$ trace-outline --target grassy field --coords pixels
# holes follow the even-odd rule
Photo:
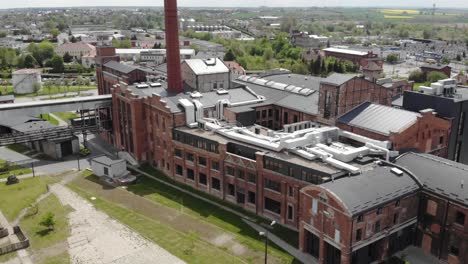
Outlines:
[[[199,239],[197,234],[193,233],[184,233],[172,228],[153,219],[140,214],[119,205],[98,197],[94,201],[88,198],[95,195],[73,185],[68,185],[71,189],[90,202],[98,209],[128,226],[148,239],[153,241],[174,255],[189,263],[221,263],[225,264],[232,263],[245,263],[245,262],[221,249],[213,246],[207,242]]]
[[[246,262],[251,263],[256,263],[263,260],[264,243],[256,232],[246,224],[237,216],[205,202],[184,194],[176,190],[160,184],[153,180],[143,178],[141,182],[127,187],[127,191],[119,188],[111,190],[102,186],[96,176],[86,173],[87,177],[74,181],[70,187],[85,198],[93,196],[99,199],[89,201],[97,207],[130,227],[144,236],[152,240],[173,254],[191,263],[220,263],[224,261],[212,256],[221,250],[223,258],[230,255],[234,263]],[[216,236],[223,234],[233,238],[238,244],[249,249],[240,256],[233,253],[227,244],[219,245],[212,244],[213,233]],[[294,258],[272,244],[269,248],[269,253],[272,257],[272,263],[294,263]],[[186,253],[199,246],[207,248],[204,262],[197,250],[195,256]],[[175,247],[170,242],[166,240],[167,235],[179,245]],[[195,239],[197,245],[193,246],[191,240]],[[146,225],[149,231],[142,231]]]
[[[78,115],[76,113],[72,112],[58,112],[54,113],[54,114],[61,119],[66,122],[68,122],[73,119],[78,117]]]
[[[41,261],[37,264],[69,264],[70,262],[69,254],[66,252],[64,253],[50,257],[47,259],[43,261]]]
[[[21,95],[17,95],[15,96],[22,97],[33,97],[37,95],[53,95],[61,93],[76,92],[83,92],[85,91],[97,89],[97,85],[91,85],[87,86],[68,86],[70,87],[62,86],[55,86],[47,87],[43,86],[41,90],[39,90],[37,94],[35,93]],[[12,85],[8,85],[6,86],[0,86],[0,91],[1,93],[6,95],[10,94],[14,94],[13,87]]]
[[[394,15],[401,14],[408,14],[412,15],[419,14],[420,12],[419,10],[409,9],[384,9],[380,11],[385,14],[396,14]]]
[[[31,245],[29,249],[36,250],[45,248],[61,242],[65,242],[69,234],[69,229],[67,215],[72,209],[68,206],[64,207],[54,194],[50,195],[39,203],[37,209],[33,208],[29,209],[25,217],[20,221],[20,225],[29,237]],[[56,223],[53,231],[49,231],[43,226],[39,224],[43,218],[49,212],[53,212]]]
[[[7,219],[10,221],[14,220],[18,215],[21,210],[29,206],[33,202],[42,194],[47,193],[46,185],[56,182],[56,179],[46,176],[40,176],[42,177],[29,178],[20,180],[18,184],[9,185],[3,184],[5,183],[0,184],[0,209]]]
[[[39,117],[50,122],[51,123],[55,125],[59,125],[59,121],[53,117],[48,114],[41,114]]]
[[[25,153],[29,151],[30,151],[30,149],[24,145],[20,144],[12,144],[14,145],[10,145],[6,146],[7,149],[20,153],[24,154]]]
[[[191,196],[182,193],[172,188],[162,185],[155,181],[148,178],[143,177],[140,184],[129,186],[128,190],[140,195],[145,195],[154,200],[158,199],[162,201],[166,200],[168,206],[181,206],[176,204],[179,201],[174,201],[171,197],[176,196],[180,197],[183,202],[182,206],[187,207],[190,213],[197,215],[205,220],[221,226],[233,232],[237,232],[244,227],[238,216],[196,199]],[[150,166],[142,166],[142,170],[156,177],[209,199],[234,209],[262,223],[266,224],[270,223],[266,219],[259,217],[254,214],[232,204],[221,200],[184,184],[175,181],[169,178]],[[298,233],[287,228],[278,225],[271,232],[275,234],[296,248],[298,245]],[[255,237],[259,234],[254,231],[246,235]]]
[[[32,173],[32,169],[30,168],[25,168],[19,165],[14,164],[10,164],[7,171],[5,171],[1,170],[2,169],[6,166],[6,161],[1,159],[0,160],[0,178],[6,178],[10,175],[12,174],[17,176],[25,174]]]
[[[384,15],[384,18],[389,19],[410,19],[414,18],[413,16],[409,16],[397,15]]]

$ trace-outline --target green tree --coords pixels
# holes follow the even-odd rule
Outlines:
[[[63,60],[65,63],[69,63],[73,61],[73,57],[67,52],[63,55]]]
[[[64,62],[62,57],[58,55],[54,55],[51,59],[47,61],[46,66],[52,68],[52,72],[59,73],[65,72],[64,71]]]
[[[426,39],[430,39],[432,35],[432,32],[429,30],[425,29],[424,31],[423,29],[423,38]]]
[[[436,82],[443,79],[447,79],[449,77],[443,73],[435,71],[431,71],[427,76],[427,81],[431,83]]]
[[[33,68],[38,65],[38,63],[34,57],[30,54],[29,54],[24,57],[24,61],[22,66],[25,68]]]
[[[31,43],[28,47],[28,51],[32,53],[32,55],[41,66],[44,65],[45,60],[51,59],[54,55],[55,54],[54,49],[54,45],[48,41],[42,41],[41,43],[37,44]]]
[[[442,59],[442,63],[445,64],[449,64],[450,63],[450,59],[447,57],[443,57]]]
[[[50,33],[54,39],[55,38],[60,34],[60,31],[56,28],[55,28],[51,30]]]
[[[33,91],[36,96],[37,96],[39,91],[41,87],[40,83],[34,83],[33,87]]]
[[[424,76],[424,75],[421,70],[415,70],[411,72],[410,73],[408,79],[415,82],[420,83],[425,81]]]
[[[229,50],[225,53],[224,60],[225,61],[233,61],[235,60],[235,56],[232,50],[233,49],[227,49]]]
[[[386,57],[386,61],[389,63],[393,64],[397,62],[399,59],[399,58],[398,54],[392,53],[390,54]]]
[[[42,219],[39,223],[41,225],[45,227],[50,231],[53,231],[56,222],[55,220],[55,216],[52,212],[48,212]]]

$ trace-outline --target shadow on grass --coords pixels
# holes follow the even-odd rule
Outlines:
[[[54,230],[47,228],[36,232],[36,234],[37,234],[42,237],[46,236],[54,231]]]
[[[115,189],[116,187],[117,186],[112,186],[111,184],[106,182],[99,177],[95,175],[89,175],[91,176],[87,176],[84,178],[95,183],[99,184],[102,188],[102,189],[106,190]]]

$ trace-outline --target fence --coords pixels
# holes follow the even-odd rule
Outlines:
[[[12,252],[29,247],[30,244],[28,239],[19,226],[14,226],[13,229],[14,233],[17,237],[19,241],[15,243],[1,247],[0,248],[0,255],[6,254]]]

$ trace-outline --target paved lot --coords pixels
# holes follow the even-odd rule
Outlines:
[[[51,190],[59,199],[65,205],[70,205],[75,211],[69,214],[69,222],[71,230],[71,235],[68,240],[71,263],[79,264],[90,263],[133,263],[137,264],[156,263],[168,263],[172,264],[183,263],[182,261],[157,245],[145,239],[130,229],[101,212],[96,210],[92,205],[64,186],[59,184],[51,185]]]

